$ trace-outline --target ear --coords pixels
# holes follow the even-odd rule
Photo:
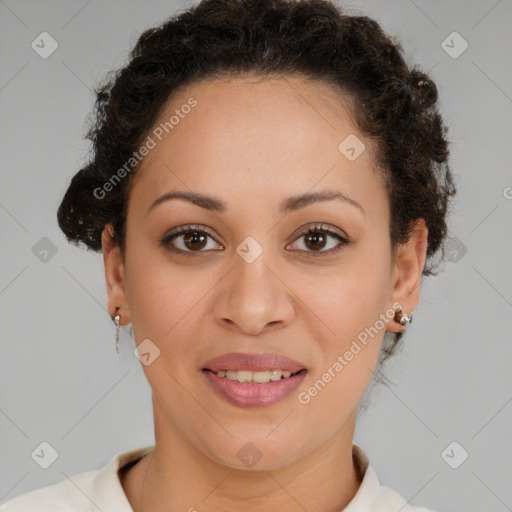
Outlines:
[[[391,299],[393,304],[399,303],[404,313],[412,313],[419,303],[421,279],[426,260],[428,233],[425,223],[423,219],[418,219],[408,241],[404,244],[398,246],[392,266],[393,271],[392,284],[392,292]],[[391,332],[399,332],[405,330],[406,327],[396,322],[392,321],[388,323],[387,329]]]
[[[118,312],[121,316],[121,326],[130,323],[130,318],[125,289],[124,264],[122,260],[121,252],[119,247],[113,240],[114,230],[112,224],[107,224],[102,233],[102,245],[108,301],[108,312],[112,319]]]

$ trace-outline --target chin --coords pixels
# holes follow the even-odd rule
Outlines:
[[[302,455],[297,450],[297,443],[293,442],[289,439],[271,440],[265,438],[266,432],[263,436],[260,431],[259,435],[253,436],[248,435],[238,436],[233,432],[234,437],[229,445],[224,445],[221,447],[211,447],[210,453],[215,454],[214,456],[208,456],[213,460],[228,467],[241,470],[260,471],[265,471],[277,469],[292,463]]]

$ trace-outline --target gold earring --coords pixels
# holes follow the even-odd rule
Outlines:
[[[413,313],[403,313],[401,309],[400,309],[395,312],[394,320],[402,325],[405,325],[411,322],[412,322]]]
[[[119,353],[118,346],[119,335],[120,321],[121,318],[120,314],[116,314],[114,318],[115,326],[115,344],[116,352]],[[120,308],[116,307],[116,312]]]

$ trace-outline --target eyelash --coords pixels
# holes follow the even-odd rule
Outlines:
[[[178,228],[173,232],[166,236],[161,240],[161,244],[168,250],[174,253],[181,254],[187,254],[191,255],[195,254],[199,254],[207,251],[186,251],[173,247],[170,242],[179,236],[186,233],[192,233],[205,234],[214,239],[213,233],[205,226],[200,227],[192,225],[185,225]],[[332,255],[336,253],[345,246],[349,245],[351,241],[341,236],[337,233],[327,228],[324,228],[322,224],[316,225],[302,232],[295,240],[298,240],[302,237],[310,234],[323,233],[338,239],[340,243],[336,247],[326,251],[302,251],[314,257],[319,257]]]

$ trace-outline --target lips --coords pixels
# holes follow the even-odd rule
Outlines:
[[[218,396],[232,405],[243,408],[262,407],[269,407],[290,397],[306,377],[307,372],[305,369],[294,375],[276,381],[272,381],[263,384],[234,381],[208,370],[204,370],[203,373],[210,387]]]
[[[214,358],[206,362],[203,366],[202,370],[208,370],[215,372],[222,370],[244,370],[253,372],[277,369],[285,370],[294,373],[307,368],[305,364],[294,360],[280,354],[274,353],[229,353]]]

